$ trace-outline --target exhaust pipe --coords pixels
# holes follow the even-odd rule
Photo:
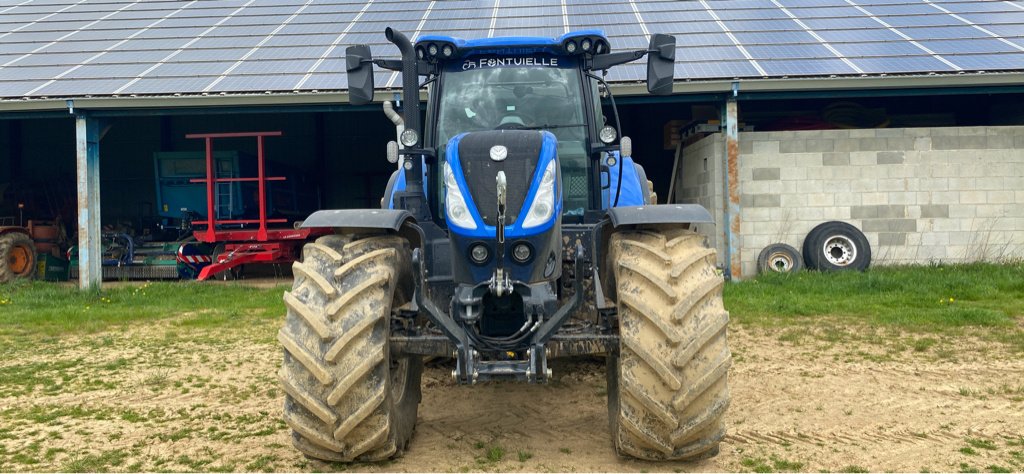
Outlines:
[[[413,45],[404,34],[388,27],[385,31],[386,38],[398,48],[402,56],[402,75],[404,110],[404,119],[405,129],[410,129],[417,132],[420,140],[411,148],[416,148],[422,146],[422,132],[420,124],[420,108],[418,74],[417,60]],[[412,169],[407,170],[406,177],[406,190],[411,193],[417,193],[422,194],[423,190],[422,185],[422,165],[420,159],[411,159]]]

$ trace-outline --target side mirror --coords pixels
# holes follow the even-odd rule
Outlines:
[[[368,45],[356,45],[346,48],[346,67],[348,80],[349,102],[354,105],[364,105],[373,101],[374,82],[371,52]]]
[[[660,95],[666,95],[671,94],[674,77],[675,47],[676,42],[674,36],[661,34],[654,34],[651,38],[648,57],[648,75],[647,80],[649,93]]]

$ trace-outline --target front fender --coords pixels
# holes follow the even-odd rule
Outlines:
[[[397,231],[408,221],[414,220],[410,212],[403,209],[345,209],[341,210],[323,210],[312,213],[302,224],[301,228],[354,228],[387,229]]]
[[[662,204],[660,205],[625,206],[608,209],[608,215],[613,227],[643,224],[695,224],[714,223],[712,215],[700,204]]]

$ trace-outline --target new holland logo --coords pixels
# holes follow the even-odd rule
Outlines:
[[[497,145],[490,148],[489,155],[492,160],[498,162],[505,160],[507,156],[507,149],[505,146]]]

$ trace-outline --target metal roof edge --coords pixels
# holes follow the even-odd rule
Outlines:
[[[673,94],[733,93],[733,83],[738,84],[739,93],[768,92],[787,92],[797,95],[806,92],[838,91],[880,89],[916,89],[992,86],[1018,86],[1024,84],[1024,71],[998,73],[972,74],[893,75],[885,76],[783,78],[761,79],[744,79],[701,81],[676,81],[673,87]],[[648,95],[645,83],[623,84],[610,84],[617,95]]]
[[[840,92],[863,90],[867,95],[872,90],[976,88],[981,87],[1020,86],[1024,83],[1024,71],[1004,73],[906,76],[902,75],[858,77],[717,80],[713,81],[678,81],[674,84],[673,93],[677,100],[690,96],[732,94],[734,83],[738,83],[739,98],[782,93],[792,96],[823,96],[835,91],[837,96],[847,95]],[[0,100],[0,114],[9,114],[68,111],[68,101],[72,100],[75,110],[183,109],[265,107],[336,107],[348,110],[366,110],[377,105],[357,107],[348,104],[348,93],[343,91],[326,92],[297,92],[202,95],[178,95],[123,97],[103,96],[78,98],[66,97],[47,99],[16,99]],[[611,83],[617,97],[645,96],[652,100],[673,101],[672,96],[650,96],[643,82],[628,83]],[[394,98],[395,90],[377,90],[373,102],[378,103]],[[421,99],[427,98],[425,89],[421,94]]]

